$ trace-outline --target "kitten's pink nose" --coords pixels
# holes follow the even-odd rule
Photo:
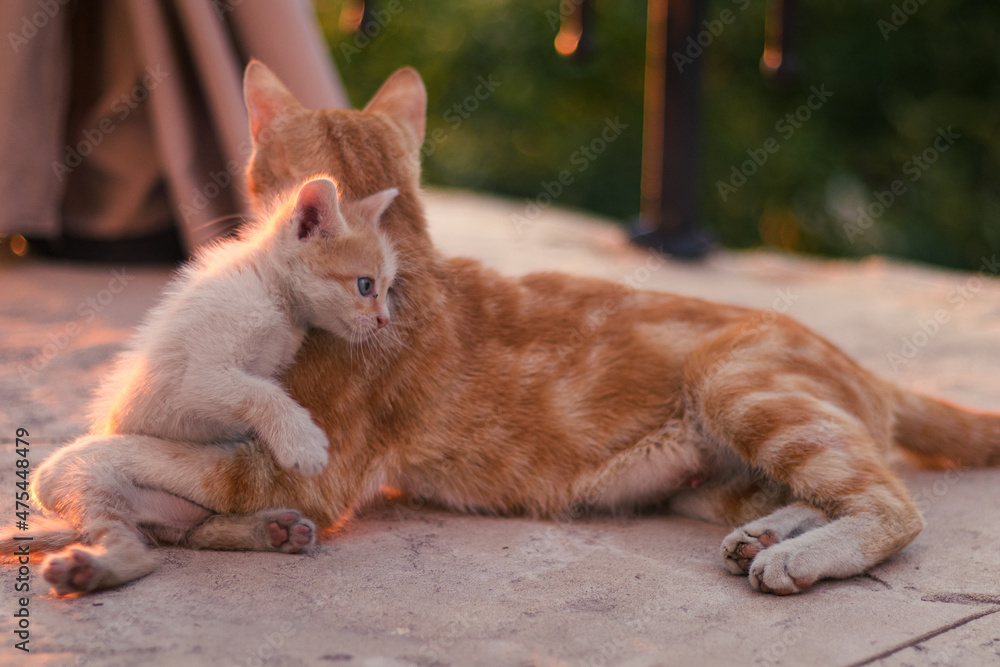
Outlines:
[[[376,317],[377,328],[380,329],[384,327],[388,324],[388,318],[387,318],[380,315]]]

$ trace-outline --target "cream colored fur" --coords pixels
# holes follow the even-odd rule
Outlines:
[[[357,278],[346,280],[326,276],[330,247],[351,238],[352,229],[372,232],[397,193],[392,188],[341,206],[334,181],[319,177],[274,202],[273,211],[245,229],[240,238],[215,245],[183,268],[117,361],[95,404],[93,435],[80,439],[42,467],[34,487],[37,500],[78,525],[94,547],[72,547],[47,559],[43,573],[60,594],[114,586],[149,572],[158,562],[135,531],[121,525],[140,526],[154,540],[218,548],[298,550],[312,542],[313,525],[294,511],[277,509],[247,517],[217,517],[192,494],[182,498],[163,491],[158,483],[146,487],[114,460],[121,449],[171,451],[176,441],[222,450],[253,439],[269,451],[279,466],[316,476],[328,460],[326,435],[276,379],[293,360],[309,327],[319,327],[350,340],[364,340],[388,322],[387,291],[394,271],[391,249],[383,240],[380,248],[386,261],[368,271],[373,290],[381,286],[383,293],[360,294]],[[59,466],[78,449],[87,452],[89,466]],[[91,502],[74,504],[65,498],[82,496]]]

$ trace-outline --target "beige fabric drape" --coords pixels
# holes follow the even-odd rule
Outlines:
[[[308,0],[3,0],[0,4],[0,33],[7,41],[0,48],[0,232],[52,238],[65,234],[94,239],[125,239],[151,235],[176,225],[188,251],[208,240],[229,224],[218,219],[247,210],[243,169],[251,151],[241,87],[243,66],[253,56],[269,65],[305,105],[315,108],[343,108],[348,103]]]

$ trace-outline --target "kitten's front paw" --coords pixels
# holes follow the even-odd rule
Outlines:
[[[747,531],[748,525],[736,529],[725,538],[722,544],[722,553],[726,567],[732,574],[745,575],[749,572],[751,563],[762,551],[780,542],[779,536],[772,530],[764,530],[755,535],[752,531]]]
[[[323,431],[307,417],[306,418],[289,420],[283,429],[279,429],[278,436],[273,436],[268,443],[279,465],[290,470],[295,470],[304,475],[310,476],[319,474],[323,470],[329,459],[328,449],[329,443]]]
[[[790,542],[762,552],[753,559],[749,569],[749,580],[753,588],[762,592],[780,595],[787,595],[800,592],[814,583],[817,577],[808,572],[809,568],[806,559],[800,558],[800,553]]]
[[[91,591],[96,586],[101,566],[100,557],[83,547],[70,547],[70,548],[46,558],[43,564],[43,577],[51,584],[54,591],[60,596]]]

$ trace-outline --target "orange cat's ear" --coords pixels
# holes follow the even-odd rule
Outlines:
[[[319,234],[330,236],[339,233],[343,224],[340,212],[337,185],[329,178],[317,178],[309,181],[302,186],[297,194],[295,208],[294,223],[297,227],[297,235],[300,240]]]
[[[415,70],[407,67],[397,71],[386,80],[363,111],[370,113],[382,113],[388,116],[411,135],[410,150],[416,152],[423,145],[426,123],[427,93],[421,78]]]
[[[390,188],[378,192],[355,202],[350,202],[349,217],[353,219],[356,216],[362,219],[370,221],[378,221],[389,207],[399,193],[398,188]]]
[[[271,70],[259,61],[253,60],[246,67],[244,78],[244,97],[248,112],[251,136],[255,144],[265,143],[271,134],[277,129],[275,120],[301,108],[300,104]]]

